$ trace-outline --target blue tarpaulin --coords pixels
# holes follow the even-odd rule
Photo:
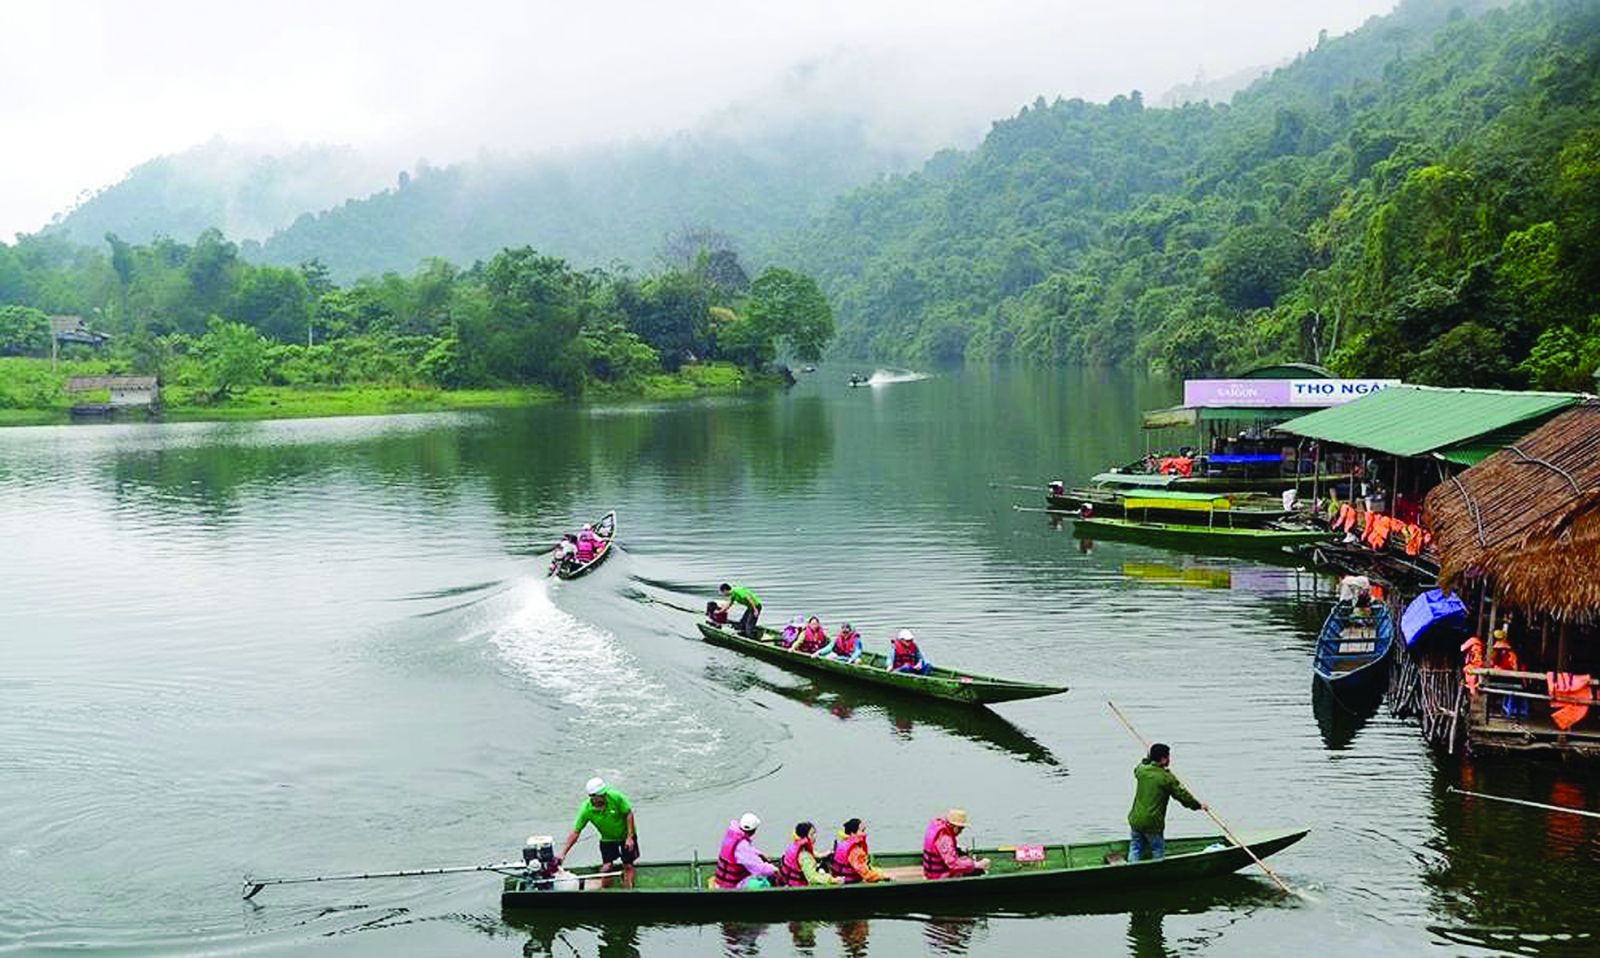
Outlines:
[[[1436,626],[1443,624],[1465,632],[1467,613],[1464,603],[1454,594],[1434,589],[1420,594],[1406,607],[1401,620],[1401,630],[1407,646],[1411,646],[1423,635]]]
[[[1280,454],[1211,454],[1207,458],[1210,463],[1218,465],[1279,463],[1285,458]]]

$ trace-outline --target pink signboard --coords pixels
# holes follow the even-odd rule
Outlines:
[[[1184,407],[1290,407],[1294,406],[1323,407],[1345,403],[1401,382],[1394,379],[1317,379],[1291,380],[1206,379],[1185,381]]]

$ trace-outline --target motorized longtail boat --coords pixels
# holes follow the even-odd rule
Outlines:
[[[1123,502],[1125,513],[1122,518],[1092,515],[1075,517],[1076,535],[1087,538],[1119,538],[1159,545],[1193,548],[1221,547],[1236,550],[1279,550],[1285,546],[1330,540],[1334,535],[1326,530],[1298,528],[1276,523],[1262,528],[1235,525],[1231,517],[1231,501],[1224,495],[1175,496],[1165,491],[1126,496]],[[1196,520],[1188,522],[1149,521],[1145,515],[1154,510],[1194,513]]]
[[[1149,492],[1144,490],[1110,487],[1077,487],[1056,492],[1047,489],[1046,502],[1048,509],[1065,512],[1084,512],[1095,517],[1130,517],[1129,500],[1141,503],[1138,519],[1187,522],[1194,520],[1196,511],[1226,510],[1230,525],[1260,527],[1289,516],[1278,497],[1251,493],[1222,495],[1214,493],[1170,491]]]
[[[937,880],[923,879],[920,852],[875,854],[874,863],[890,876],[889,882],[728,890],[708,888],[716,862],[698,859],[637,864],[633,888],[622,888],[615,871],[599,877],[599,867],[573,869],[568,875],[546,879],[536,869],[504,879],[501,906],[508,913],[553,913],[641,917],[670,915],[675,921],[887,914],[955,908],[969,913],[1014,907],[1021,901],[1059,896],[1120,895],[1133,890],[1223,876],[1249,866],[1250,853],[1219,836],[1167,839],[1165,859],[1127,864],[1128,840],[973,849],[969,854],[992,861],[985,875]],[[1241,834],[1240,839],[1260,859],[1295,844],[1308,833],[1303,828]]]
[[[609,557],[612,551],[617,531],[617,517],[614,511],[608,513],[593,525],[593,530],[600,543],[598,550],[587,562],[564,562],[556,566],[555,574],[558,578],[566,580],[582,577],[595,569]]]
[[[889,671],[886,655],[865,650],[856,664],[825,656],[815,656],[785,648],[780,642],[778,631],[758,628],[759,638],[748,638],[732,629],[701,622],[698,628],[707,642],[756,656],[784,666],[842,677],[911,695],[977,705],[990,704],[1045,696],[1066,692],[1066,687],[1008,680],[947,668],[935,667],[927,675]]]

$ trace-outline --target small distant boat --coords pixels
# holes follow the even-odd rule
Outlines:
[[[698,627],[703,637],[710,643],[756,656],[788,667],[830,674],[917,696],[978,705],[1034,698],[1067,692],[1067,687],[1008,680],[936,666],[928,675],[889,671],[884,653],[864,651],[858,664],[793,651],[780,645],[778,631],[760,627],[760,639],[747,638],[732,629],[701,622]]]
[[[875,864],[893,879],[885,882],[733,890],[709,889],[715,858],[638,863],[634,888],[596,880],[597,866],[573,868],[569,877],[506,876],[500,902],[507,913],[576,914],[610,917],[664,915],[680,920],[782,920],[795,917],[894,914],[922,911],[1004,909],[1039,900],[1070,901],[1097,895],[1114,896],[1134,907],[1153,887],[1218,878],[1251,865],[1250,851],[1260,859],[1295,844],[1308,833],[1306,829],[1284,829],[1241,835],[1248,852],[1220,835],[1168,839],[1164,859],[1127,864],[1127,839],[1069,844],[1023,845],[973,849],[967,854],[992,860],[988,874],[931,881],[922,877],[921,852],[875,853]]]
[[[567,580],[579,578],[591,572],[606,560],[612,552],[617,529],[617,518],[615,511],[608,513],[594,524],[593,531],[601,541],[601,545],[593,557],[587,563],[563,563],[556,568],[555,574],[559,579]]]
[[[870,386],[870,379],[856,374],[852,374],[849,379],[847,385],[852,388]]]
[[[1313,666],[1317,679],[1325,683],[1346,708],[1355,709],[1380,699],[1387,686],[1389,657],[1395,634],[1394,622],[1387,606],[1378,601],[1363,609],[1356,608],[1349,600],[1336,603],[1323,626],[1318,640]]]

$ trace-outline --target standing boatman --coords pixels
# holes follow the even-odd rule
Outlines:
[[[629,799],[619,791],[606,785],[601,777],[593,777],[586,783],[586,790],[588,797],[580,809],[575,822],[560,853],[556,856],[555,864],[559,866],[575,844],[585,826],[592,823],[598,833],[603,872],[609,870],[614,862],[620,859],[623,864],[623,887],[633,887],[635,875],[634,865],[639,856],[635,818]]]
[[[756,634],[756,626],[762,607],[759,597],[748,588],[723,582],[718,589],[724,599],[721,609],[725,613],[730,611],[732,606],[736,604],[745,606],[745,610],[738,622],[736,628],[739,633],[749,638],[754,638]]]
[[[1184,806],[1193,810],[1208,810],[1208,806],[1194,798],[1170,769],[1170,747],[1162,743],[1154,743],[1146,756],[1135,769],[1136,791],[1127,819],[1131,833],[1128,861],[1161,860],[1165,852],[1164,833],[1166,810],[1170,799],[1175,798]]]

